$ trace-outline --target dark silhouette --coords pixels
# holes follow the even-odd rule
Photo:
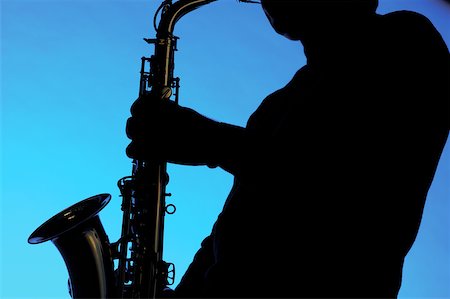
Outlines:
[[[132,107],[132,116],[127,123],[127,132],[132,141],[127,150],[129,157],[165,159],[179,164],[219,166],[235,176],[234,185],[210,235],[205,240],[175,292],[179,297],[318,297],[322,298],[351,297],[395,298],[401,285],[403,261],[414,241],[420,224],[424,203],[449,131],[450,118],[449,71],[449,52],[440,35],[428,19],[417,13],[402,11],[381,15],[375,13],[377,0],[344,1],[262,0],[262,6],[275,30],[290,39],[301,41],[308,61],[286,86],[268,96],[251,116],[245,129],[211,120],[190,109],[158,100],[158,95],[149,95],[150,99],[138,99]],[[153,139],[163,141],[153,145]]]

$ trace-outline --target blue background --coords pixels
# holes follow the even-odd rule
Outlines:
[[[124,129],[130,106],[137,96],[141,56],[153,54],[153,48],[142,41],[143,37],[155,37],[152,23],[153,15],[160,1],[53,0],[2,0],[1,5],[1,270],[0,297],[5,298],[67,298],[67,271],[61,257],[51,242],[33,246],[27,243],[28,235],[44,221],[56,213],[80,200],[99,193],[112,193],[113,200],[101,213],[101,219],[112,242],[119,238],[121,225],[120,197],[115,181],[131,172],[131,160],[124,155],[128,142]],[[271,28],[259,5],[241,4],[234,0],[221,0],[190,13],[178,22],[175,32],[180,38],[176,55],[176,75],[181,77],[180,103],[217,120],[242,126],[266,95],[283,86],[305,62],[301,45],[278,36]],[[165,259],[177,265],[177,283],[190,262],[201,241],[209,232],[231,186],[232,176],[219,169],[170,165],[169,202],[177,205],[177,213],[166,217]],[[433,297],[450,298],[450,207],[450,149],[447,145],[429,194],[419,235],[406,260],[401,297]],[[429,17],[449,44],[450,40],[450,6],[441,0],[380,0],[379,13],[403,9],[418,11]],[[281,186],[295,193],[295,186]],[[289,208],[280,201],[277,208]],[[250,273],[253,269],[241,269]]]

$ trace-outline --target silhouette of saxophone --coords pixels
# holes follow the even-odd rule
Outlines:
[[[172,205],[166,205],[165,197],[171,195],[166,193],[165,187],[168,181],[165,162],[159,162],[143,160],[132,160],[132,175],[119,179],[118,184],[122,197],[122,207],[123,215],[121,236],[117,242],[111,244],[101,222],[98,213],[110,202],[111,194],[100,194],[83,200],[57,214],[44,223],[31,234],[28,240],[29,244],[36,244],[51,240],[64,259],[69,275],[69,293],[74,298],[158,298],[174,279],[174,265],[163,261],[163,242],[164,218],[166,213],[173,213],[176,208]],[[139,97],[151,91],[161,95],[168,100],[173,96],[178,103],[179,78],[174,78],[174,56],[177,38],[173,34],[176,22],[186,14],[215,0],[180,0],[174,3],[170,0],[164,0],[156,11],[154,21],[156,32],[156,39],[144,39],[147,43],[155,45],[154,56],[142,58],[141,65]],[[156,24],[158,14],[161,18],[157,27]]]

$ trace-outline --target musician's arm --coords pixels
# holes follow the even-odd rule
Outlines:
[[[245,156],[248,151],[248,140],[246,136],[246,129],[238,126],[224,123],[216,123],[216,126],[211,135],[212,143],[212,152],[211,159],[206,163],[210,167],[220,167],[226,171],[234,175],[238,174],[241,168],[242,162],[245,158]]]

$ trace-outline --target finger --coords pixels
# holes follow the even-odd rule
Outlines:
[[[135,152],[135,148],[133,142],[131,142],[126,148],[126,155],[130,158],[134,159],[138,159]]]
[[[160,105],[163,100],[151,92],[144,95],[141,95],[132,105],[130,109],[131,114],[134,115],[144,115],[150,112],[158,110]]]
[[[134,139],[138,138],[143,135],[142,129],[142,125],[140,125],[140,121],[135,117],[131,117],[127,119],[126,128],[126,134],[128,138],[133,140]]]
[[[131,115],[136,115],[136,113],[140,113],[142,111],[146,110],[146,105],[148,101],[143,97],[139,97],[136,101],[134,101],[130,109]]]
[[[133,116],[127,119],[126,128],[126,135],[131,139],[144,139],[150,136],[157,136],[161,129],[161,123],[160,119],[151,115],[144,118],[143,116],[139,117],[137,116]]]
[[[162,161],[166,161],[166,155],[165,151],[161,152],[159,147],[158,147],[153,143],[138,141],[133,141],[126,147],[126,155],[130,158],[140,160]]]
[[[141,160],[141,159],[145,159],[148,157],[148,153],[147,155],[146,152],[147,147],[142,144],[135,141],[133,141],[127,146],[126,150],[126,154],[129,158]]]

